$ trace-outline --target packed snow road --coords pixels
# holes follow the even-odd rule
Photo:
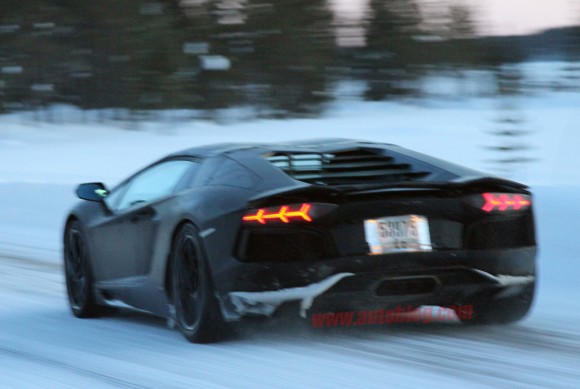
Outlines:
[[[140,388],[201,387],[205,388],[258,387],[444,387],[461,384],[471,387],[556,388],[580,388],[580,335],[576,328],[580,305],[555,301],[539,301],[531,316],[519,324],[502,327],[466,327],[454,321],[441,323],[388,325],[351,329],[310,329],[307,322],[253,323],[239,330],[237,335],[222,343],[210,345],[188,344],[177,331],[169,329],[164,321],[144,314],[125,312],[99,319],[83,320],[73,318],[67,307],[60,265],[13,258],[1,257],[0,265],[0,388],[38,388],[91,387]]]

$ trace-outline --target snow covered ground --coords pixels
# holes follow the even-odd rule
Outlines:
[[[526,100],[522,105],[527,124],[534,132],[529,141],[538,160],[510,177],[533,185],[540,248],[539,269],[539,289],[535,306],[530,317],[519,324],[505,327],[465,328],[454,322],[378,327],[345,331],[309,330],[305,323],[281,323],[242,330],[243,334],[219,345],[202,346],[187,344],[176,331],[167,329],[163,321],[133,312],[96,320],[74,320],[67,310],[60,266],[60,236],[66,211],[76,200],[72,192],[78,182],[103,181],[112,185],[147,163],[170,152],[201,144],[236,141],[263,142],[329,137],[343,137],[395,143],[484,171],[489,165],[484,161],[494,156],[482,147],[495,141],[487,131],[496,114],[490,101],[483,100],[422,106],[379,103],[352,103],[348,109],[331,110],[327,118],[279,121],[257,121],[223,125],[205,122],[181,123],[157,122],[143,123],[140,131],[123,130],[109,124],[38,124],[21,115],[0,117],[0,387],[220,387],[411,387],[465,385],[469,387],[560,388],[580,388],[580,336],[576,328],[580,315],[580,267],[576,231],[580,231],[580,155],[580,132],[573,127],[580,122],[580,95],[559,94]]]

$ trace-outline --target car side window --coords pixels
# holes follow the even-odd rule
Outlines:
[[[107,197],[107,205],[114,210],[120,211],[141,203],[150,202],[172,194],[178,184],[195,162],[183,160],[173,160],[160,163],[140,173],[124,185]]]

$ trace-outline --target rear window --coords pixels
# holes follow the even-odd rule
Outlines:
[[[395,156],[388,155],[376,152],[363,149],[355,149],[333,153],[313,153],[309,152],[299,153],[276,152],[265,157],[270,163],[282,170],[291,177],[297,180],[316,185],[338,185],[368,183],[385,183],[420,180],[430,175],[432,172],[417,170],[408,162],[397,161]]]

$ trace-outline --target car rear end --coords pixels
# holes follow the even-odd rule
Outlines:
[[[359,310],[405,306],[477,304],[527,293],[534,284],[536,248],[531,194],[523,185],[498,178],[459,175],[460,168],[437,165],[431,160],[424,160],[393,147],[355,147],[335,152],[271,152],[262,157],[293,179],[311,185],[254,198],[244,212],[235,252],[236,259],[240,262],[227,301],[230,310],[240,316],[254,314],[271,315],[286,303],[299,303],[301,312]]]

